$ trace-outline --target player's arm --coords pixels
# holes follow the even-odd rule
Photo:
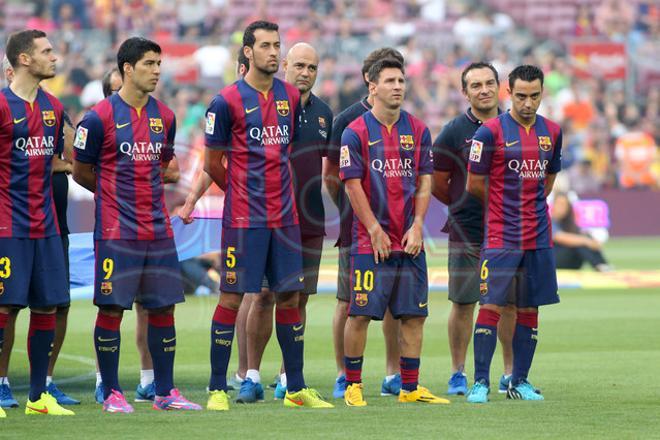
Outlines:
[[[195,219],[191,216],[197,202],[213,183],[212,179],[206,171],[203,171],[197,175],[193,184],[191,191],[186,198],[185,202],[179,211],[179,215],[184,223],[185,224],[191,224]]]
[[[73,150],[73,146],[75,134],[75,128],[70,118],[66,112],[63,112],[63,132],[64,140],[62,156],[64,161],[70,164],[73,164],[73,159],[74,155]],[[67,173],[71,173],[70,169]]]
[[[334,204],[339,208],[339,193],[341,190],[341,180],[339,176],[339,159],[341,142],[341,138],[346,125],[342,120],[334,120],[332,128],[330,132],[327,154],[327,159],[325,162],[323,173],[323,179],[327,190]]]
[[[556,179],[556,174],[547,174],[544,183],[544,196],[547,197],[549,196],[553,189],[554,183]]]
[[[103,124],[97,114],[93,111],[89,111],[83,118],[77,127],[75,139],[73,144],[74,148],[73,179],[80,185],[92,192],[96,192],[96,174],[94,169],[98,161],[103,142],[104,132]]]
[[[563,136],[560,130],[554,144],[553,156],[546,170],[547,174],[544,183],[544,196],[548,197],[552,191],[556,177],[557,173],[561,170],[561,166],[562,148]]]
[[[433,196],[441,202],[447,205],[451,203],[449,188],[451,177],[452,165],[452,160],[456,160],[455,155],[451,153],[449,147],[452,143],[450,130],[446,126],[437,138],[433,144],[433,173],[432,192]]]
[[[211,179],[214,182],[223,190],[226,188],[226,169],[222,162],[224,155],[224,150],[216,150],[206,147],[204,163],[204,171]]]
[[[206,113],[205,136],[205,142],[206,148],[204,160],[204,171],[224,192],[226,189],[226,168],[223,162],[225,151],[231,150],[231,127],[232,121],[229,106],[222,95],[216,95],[210,104]]]
[[[57,156],[53,156],[52,163],[52,173],[56,173],[63,172],[69,174],[71,174],[73,170],[72,164],[62,159]]]
[[[482,202],[486,202],[487,184],[487,177],[490,172],[492,157],[495,149],[493,132],[487,126],[481,126],[474,135],[469,156],[466,190]]]
[[[163,180],[163,183],[177,183],[180,177],[180,171],[177,159],[175,155],[169,162],[163,162],[161,166],[161,172]]]
[[[174,148],[176,133],[176,116],[172,115],[171,121],[169,121],[166,139],[166,143],[162,151],[161,162],[161,174],[163,183],[177,183],[180,177],[180,172],[178,162],[174,152]]]
[[[423,243],[423,227],[424,221],[430,202],[432,183],[433,161],[435,158],[432,152],[431,138],[428,129],[425,128],[422,135],[420,158],[417,172],[418,176],[415,195],[415,206],[413,222],[411,226],[405,233],[402,239],[402,246],[405,252],[416,257],[421,252]]]
[[[344,181],[347,195],[354,212],[360,221],[365,227],[369,233],[374,255],[375,262],[383,261],[390,256],[391,248],[391,241],[377,220],[371,209],[369,201],[363,189],[361,182],[359,178],[355,178]]]

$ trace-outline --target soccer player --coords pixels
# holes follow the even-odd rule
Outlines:
[[[500,113],[498,107],[499,80],[497,72],[491,64],[479,62],[468,65],[461,74],[462,92],[470,105],[466,112],[448,123],[434,142],[434,178],[433,193],[436,198],[449,207],[449,217],[442,231],[449,233],[449,299],[452,303],[448,321],[448,335],[452,366],[452,372],[447,393],[451,395],[465,395],[467,391],[467,378],[464,372],[465,361],[472,330],[475,305],[479,300],[479,265],[480,247],[483,240],[483,210],[481,201],[466,192],[467,164],[472,137],[483,122],[495,117]],[[499,391],[505,393],[508,387],[513,361],[511,342],[515,325],[515,306],[508,305],[502,309],[502,318],[499,323],[498,332],[504,359],[504,374],[500,380]]]
[[[297,124],[300,113],[300,94],[295,87],[273,77],[279,68],[280,40],[277,24],[259,20],[248,25],[243,35],[243,48],[251,66],[244,79],[224,88],[212,101],[206,115],[206,153],[205,169],[219,186],[227,185],[224,209],[221,259],[223,264],[220,298],[212,320],[210,393],[207,408],[211,410],[228,410],[228,401],[226,377],[237,314],[244,292],[260,292],[264,274],[276,298],[276,331],[287,373],[288,387],[284,401],[286,407],[332,408],[315,390],[306,387],[303,375],[303,326],[298,308],[299,292],[304,286],[298,217],[293,196],[293,183],[289,168],[289,148],[298,130]],[[228,163],[226,169],[222,161],[226,154]]]
[[[0,91],[0,204],[3,208],[0,212],[0,318],[0,347],[2,347],[3,335],[11,310],[28,306],[31,310],[28,338],[28,356],[30,363],[30,390],[25,412],[29,415],[73,415],[73,412],[60,406],[46,388],[46,378],[55,331],[57,306],[68,304],[69,298],[62,243],[53,200],[51,171],[53,158],[63,152],[63,106],[56,98],[42,90],[39,85],[42,80],[55,76],[56,57],[45,33],[37,30],[25,30],[11,35],[6,47],[7,59],[15,71],[11,85]],[[4,410],[0,409],[0,416],[5,416]]]
[[[147,331],[148,327],[148,311],[143,308],[140,303],[135,303],[136,313],[136,344],[140,360],[140,381],[136,389],[135,398],[135,402],[150,402],[154,400],[155,396],[155,390],[153,364],[150,353],[149,354]],[[122,77],[116,67],[107,72],[103,77],[102,82],[102,86],[104,97],[107,98],[114,93],[118,92],[122,85]],[[97,364],[96,378],[95,399],[99,404],[103,404],[104,400],[104,389],[101,374]],[[174,157],[168,166],[168,170],[173,167]],[[167,170],[164,174],[165,181],[167,174]]]
[[[346,377],[344,371],[344,333],[351,292],[350,281],[350,253],[352,238],[352,228],[353,214],[350,204],[346,198],[343,185],[339,178],[339,160],[342,133],[349,124],[372,108],[374,98],[368,95],[343,111],[335,118],[324,171],[324,181],[328,191],[339,210],[340,220],[340,235],[336,244],[339,248],[337,302],[333,319],[333,339],[337,372],[333,393],[333,398],[343,398],[346,388]],[[387,311],[383,320],[382,329],[385,340],[386,356],[386,375],[381,386],[381,395],[398,395],[401,387],[401,378],[399,374],[399,351],[398,346],[399,322],[393,319],[391,313]],[[397,60],[403,65],[404,61],[403,56],[396,50],[388,47],[375,50],[365,58],[361,71],[365,87],[369,86],[367,75],[369,70],[374,63],[382,59],[391,58]]]
[[[283,63],[286,82],[295,86],[300,93],[301,110],[300,131],[292,145],[291,160],[294,183],[295,202],[298,209],[301,234],[304,286],[300,294],[299,309],[302,325],[306,324],[306,306],[310,294],[316,294],[325,227],[325,215],[321,192],[322,161],[326,154],[328,139],[332,129],[332,112],[328,105],[311,92],[317,78],[319,58],[315,49],[307,43],[298,43],[290,49]],[[247,329],[248,341],[248,369],[246,378],[241,387],[237,400],[244,403],[251,403],[257,401],[257,397],[263,395],[260,380],[259,368],[264,351],[272,332],[272,316],[274,301],[274,294],[266,289],[254,299],[248,317]],[[275,399],[284,399],[287,387],[286,372],[282,370],[276,384]]]
[[[160,73],[160,46],[144,38],[134,37],[122,42],[117,55],[118,68],[123,80],[120,91],[101,101],[88,112],[78,126],[75,143],[74,180],[95,194],[96,205],[95,248],[95,304],[99,307],[94,334],[94,343],[104,388],[103,411],[129,413],[134,410],[126,401],[119,384],[118,371],[120,344],[120,326],[124,310],[131,309],[133,302],[139,302],[148,312],[148,344],[154,366],[155,394],[153,408],[159,410],[198,410],[202,408],[183,397],[173,384],[173,371],[176,342],[174,319],[174,305],[184,301],[181,275],[168,214],[164,204],[163,188],[165,172],[172,158],[176,126],[174,112],[150,95],[156,87]]]
[[[512,101],[512,110],[486,122],[476,131],[471,145],[467,186],[469,192],[485,203],[485,235],[480,260],[480,307],[474,331],[475,382],[468,395],[468,403],[484,403],[488,402],[490,365],[497,341],[498,324],[503,307],[507,305],[510,286],[514,285],[517,317],[513,342],[513,371],[506,398],[528,400],[544,400],[542,396],[527,380],[538,338],[538,307],[559,302],[551,227],[546,199],[552,190],[556,175],[560,171],[561,163],[562,133],[558,125],[536,113],[541,101],[543,90],[543,73],[537,66],[523,65],[515,68],[509,75],[509,90]]]
[[[422,232],[423,224],[430,200],[432,177],[432,145],[429,131],[421,121],[401,109],[405,95],[406,85],[403,66],[398,60],[384,59],[373,64],[368,73],[370,94],[373,98],[373,108],[351,123],[343,133],[340,157],[340,175],[346,186],[346,190],[354,212],[351,258],[351,299],[344,337],[345,367],[347,386],[344,399],[347,406],[364,406],[368,403],[363,399],[362,368],[368,325],[372,319],[382,320],[388,307],[395,319],[401,320],[400,333],[400,366],[402,386],[399,396],[399,402],[449,403],[418,384],[423,327],[428,311],[428,279]]]

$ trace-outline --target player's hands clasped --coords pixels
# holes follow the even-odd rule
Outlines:
[[[370,231],[370,237],[374,254],[374,258],[376,263],[383,261],[388,258],[391,252],[391,241],[389,238],[388,234],[384,231],[380,225],[375,225]]]
[[[194,221],[194,217],[192,217],[192,213],[194,209],[195,204],[186,199],[186,201],[183,206],[179,209],[178,214],[182,220],[184,224],[190,224]]]
[[[413,224],[403,236],[401,245],[404,249],[404,252],[408,253],[414,257],[418,256],[422,249],[423,238],[422,227],[417,224]]]

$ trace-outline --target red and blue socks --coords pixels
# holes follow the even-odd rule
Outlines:
[[[176,335],[174,323],[174,315],[170,313],[166,314],[149,314],[148,321],[148,331],[147,338],[149,350],[153,361],[154,369],[154,374],[155,392],[157,396],[168,396],[174,387],[173,378],[173,374],[176,345]]]
[[[30,381],[29,400],[34,402],[40,399],[42,393],[46,391],[46,379],[48,366],[54,338],[55,328],[55,314],[43,314],[32,312],[30,318],[28,337],[28,356],[30,364]]]
[[[108,397],[113,390],[121,392],[118,376],[120,345],[120,328],[122,317],[111,316],[100,311],[98,312],[94,333],[94,343],[100,372],[104,389],[104,400]]]
[[[305,388],[303,372],[304,340],[304,327],[301,321],[298,307],[288,308],[284,308],[276,307],[276,331],[277,337],[281,350],[285,369],[287,377],[287,390],[291,393],[297,392]]]
[[[482,307],[479,311],[475,326],[473,343],[474,347],[474,353],[475,371],[474,378],[475,382],[483,381],[488,387],[490,383],[489,376],[491,363],[497,344],[497,326],[500,318],[500,314],[494,310],[486,309]]]
[[[210,352],[211,362],[211,375],[209,385],[209,391],[227,391],[227,371],[230,358],[235,326],[238,310],[233,310],[217,305],[212,321],[211,330],[211,348]]]
[[[526,380],[532,363],[537,343],[538,311],[532,312],[519,312],[517,314],[517,321],[512,344],[514,357],[513,366],[512,383],[514,386]]]
[[[363,362],[363,356],[356,357],[352,357],[344,356],[344,366],[346,381],[346,385],[348,386],[352,384],[358,383],[358,384],[362,382],[362,377],[361,377]]]
[[[401,388],[404,390],[409,392],[414,391],[418,388],[419,376],[420,359],[416,358],[400,357],[400,369],[402,384]]]

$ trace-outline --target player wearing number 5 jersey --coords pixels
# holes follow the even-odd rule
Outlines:
[[[386,59],[375,63],[368,72],[370,94],[374,99],[373,108],[355,120],[343,131],[340,154],[340,177],[344,182],[354,214],[351,256],[351,297],[344,338],[345,368],[347,386],[344,398],[347,406],[366,406],[363,394],[361,373],[368,326],[372,319],[382,320],[388,307],[395,319],[400,319],[400,366],[402,386],[399,396],[399,402],[449,403],[447,400],[436,397],[418,383],[423,325],[428,312],[428,277],[422,239],[422,226],[430,200],[432,167],[431,139],[429,131],[422,122],[401,109],[405,92],[404,66],[397,60]]]
[[[147,336],[149,350],[153,360],[156,391],[153,407],[159,410],[197,410],[201,407],[183,398],[173,384],[173,370],[176,341],[174,322],[174,305],[184,301],[182,280],[169,217],[164,202],[164,172],[172,158],[176,126],[173,112],[149,94],[155,89],[159,77],[161,49],[155,42],[134,36],[120,45],[117,57],[119,71],[123,79],[121,91],[103,100],[87,113],[78,126],[74,143],[75,151],[74,180],[95,194],[96,207],[95,246],[95,287],[94,302],[99,308],[94,335],[94,342],[104,390],[104,410],[108,412],[132,412],[133,408],[125,400],[118,378],[120,339],[120,325],[124,310],[130,310],[134,301],[139,303],[149,312]]]
[[[485,202],[485,230],[481,256],[480,308],[474,332],[475,382],[468,395],[468,402],[483,403],[488,401],[490,365],[497,341],[497,327],[502,307],[507,305],[508,288],[513,285],[516,294],[517,320],[512,346],[514,356],[512,377],[507,393],[508,398],[528,400],[543,400],[543,396],[534,389],[527,380],[538,338],[538,307],[559,302],[550,218],[546,201],[561,166],[562,133],[558,125],[536,113],[541,101],[543,89],[543,72],[535,66],[525,65],[516,68],[509,74],[509,89],[512,99],[512,110],[483,124],[474,135],[469,158],[468,191]]]

